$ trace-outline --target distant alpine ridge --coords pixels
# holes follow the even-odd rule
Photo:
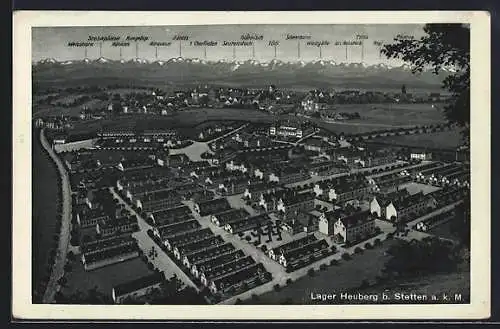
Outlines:
[[[417,74],[413,74],[409,65],[405,64],[393,67],[382,63],[370,65],[363,63],[338,63],[332,60],[294,61],[284,61],[276,59],[264,62],[252,59],[246,60],[206,60],[195,58],[186,58],[180,57],[163,60],[150,61],[145,59],[137,58],[126,60],[115,60],[102,57],[96,59],[58,61],[52,58],[43,59],[33,64],[34,79],[40,79],[72,77],[76,79],[81,76],[98,78],[99,77],[127,78],[156,79],[166,78],[174,82],[180,79],[184,82],[192,81],[203,82],[223,81],[227,83],[246,84],[258,84],[264,81],[271,83],[286,84],[296,83],[311,86],[329,84],[333,83],[331,79],[343,79],[346,83],[363,84],[379,83],[396,85],[407,83],[419,85],[439,85],[445,76],[456,71],[452,68],[444,69],[436,75],[430,70]]]

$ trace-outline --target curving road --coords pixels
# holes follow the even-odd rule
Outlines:
[[[42,145],[56,164],[61,177],[62,199],[62,216],[60,233],[57,252],[47,287],[43,297],[43,303],[53,303],[56,292],[58,291],[59,285],[57,281],[64,275],[64,266],[66,263],[66,259],[70,238],[70,231],[72,207],[71,198],[71,189],[68,174],[62,162],[51,147],[45,136],[44,129],[40,130],[40,140]]]

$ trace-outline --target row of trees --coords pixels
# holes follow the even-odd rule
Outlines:
[[[421,241],[413,240],[409,242],[401,240],[391,246],[386,252],[392,256],[387,262],[384,267],[383,272],[389,275],[406,277],[413,276],[419,276],[427,274],[444,273],[448,273],[457,269],[462,260],[460,252],[460,248],[456,247],[448,241],[444,241],[438,238],[426,238]]]

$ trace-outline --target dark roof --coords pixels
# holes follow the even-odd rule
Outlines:
[[[208,214],[212,213],[219,212],[230,209],[231,208],[229,203],[226,198],[217,198],[219,199],[210,200],[202,202],[199,203],[200,214]]]
[[[112,247],[84,254],[86,264],[94,263],[106,259],[113,258],[120,255],[127,254],[134,252],[137,252],[138,248],[137,241],[131,242],[118,245]]]
[[[195,253],[190,254],[188,257],[190,262],[194,263],[193,264],[201,262],[208,259],[217,257],[220,255],[225,254],[229,252],[231,252],[236,249],[232,243],[228,242],[223,244],[210,247],[203,250],[200,250]]]
[[[192,215],[191,211],[189,207],[185,205],[182,205],[177,207],[152,211],[151,213],[155,218],[155,220],[159,220],[168,218],[173,217],[180,217],[187,218],[191,216]]]
[[[303,142],[306,145],[324,147],[331,147],[333,146],[319,138],[309,138]]]
[[[122,165],[124,169],[131,168],[146,166],[152,166],[154,165],[152,160],[148,158],[144,159],[140,158],[138,159],[127,159],[123,160],[120,162]]]
[[[230,221],[233,219],[238,219],[243,218],[249,216],[249,213],[243,208],[239,209],[235,209],[231,208],[232,209],[228,210],[218,213],[212,215],[216,216],[219,221],[224,222]]]
[[[261,214],[250,217],[241,218],[237,220],[229,222],[228,224],[230,225],[233,230],[233,232],[239,230],[246,230],[247,228],[251,228],[256,227],[259,223],[260,225],[261,226],[266,225],[271,219],[268,214],[264,213],[262,214]]]
[[[214,284],[219,288],[222,283],[226,287],[231,286],[239,282],[247,280],[255,276],[259,273],[265,273],[266,271],[264,267],[261,263],[256,263],[253,267],[242,270],[214,280]]]
[[[166,180],[159,181],[155,181],[145,182],[141,184],[130,184],[128,187],[129,192],[133,195],[138,194],[148,193],[149,194],[155,192],[172,189],[173,182],[169,180],[165,179]]]
[[[202,240],[212,236],[214,235],[210,228],[200,228],[194,231],[189,231],[185,233],[182,233],[171,238],[166,239],[170,242],[170,243],[176,246],[182,246],[186,244],[192,243],[194,241]]]
[[[118,285],[113,288],[116,296],[120,296],[128,294],[144,288],[150,287],[159,283],[163,282],[165,279],[164,274],[160,272],[161,273],[156,273],[146,276],[130,281],[123,283]]]
[[[374,219],[371,216],[369,211],[367,210],[368,211],[363,211],[355,213],[345,217],[341,217],[340,220],[345,227],[348,228],[356,226],[361,225]]]
[[[163,238],[175,235],[196,229],[200,228],[201,226],[200,224],[197,220],[194,219],[186,221],[172,224],[157,227],[159,232],[162,237]]]
[[[249,184],[248,188],[250,192],[260,191],[264,191],[270,189],[272,189],[281,188],[275,183],[264,181],[254,181]]]
[[[101,251],[102,250],[112,248],[119,246],[134,244],[137,242],[130,234],[124,234],[119,236],[114,236],[107,238],[99,239],[85,243],[87,244],[82,244],[80,248],[82,253],[87,254]]]
[[[317,184],[320,188],[325,189],[333,188],[337,189],[341,188],[342,189],[347,187],[348,186],[353,184],[354,182],[359,181],[366,182],[366,177],[361,174],[347,174],[333,178],[326,179],[321,181],[317,182]]]
[[[245,257],[241,258],[216,266],[210,268],[204,271],[204,274],[207,279],[212,279],[226,275],[233,272],[238,271],[242,269],[251,265],[255,264],[255,260],[250,255]]]
[[[102,229],[115,228],[119,228],[123,226],[133,224],[137,224],[138,220],[136,216],[123,216],[125,217],[121,217],[112,219],[106,221],[104,220],[99,223],[100,228]]]
[[[394,201],[408,197],[410,195],[408,190],[406,189],[401,189],[403,190],[399,190],[383,195],[385,194],[379,194],[375,196],[376,199],[380,206],[380,207],[384,207],[388,206],[394,199]]]
[[[168,172],[164,167],[154,167],[150,168],[145,168],[138,171],[131,171],[122,173],[120,180],[122,181],[124,185],[128,185],[132,182],[137,182],[137,184],[141,184],[141,182],[145,182],[152,181],[159,182],[167,178]]]
[[[302,173],[304,172],[304,168],[296,166],[292,166],[290,165],[288,166],[280,166],[275,168],[276,172],[276,173],[278,176],[283,175],[292,175]]]
[[[80,220],[82,221],[91,220],[97,218],[108,216],[108,213],[104,210],[99,208],[93,209],[89,209],[88,207],[84,207],[79,213]]]
[[[200,251],[208,249],[225,243],[224,239],[219,235],[215,236],[216,235],[212,235],[201,240],[191,242],[191,243],[183,245],[182,246],[178,248],[181,253],[187,255],[196,253]]]
[[[277,254],[281,253],[281,252],[285,253],[291,250],[295,249],[300,248],[305,245],[309,244],[318,240],[314,235],[308,235],[304,237],[278,246],[272,249]]]
[[[299,193],[292,195],[283,197],[283,203],[286,205],[291,205],[303,202],[305,202],[316,199],[315,198],[315,194],[311,192],[307,192],[303,193]]]

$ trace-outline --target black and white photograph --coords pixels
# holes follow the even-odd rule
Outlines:
[[[330,306],[337,315],[341,306],[383,307],[386,316],[391,316],[392,305],[423,305],[459,307],[489,303],[489,291],[471,285],[471,273],[489,267],[489,187],[489,164],[474,156],[488,141],[471,141],[489,135],[489,109],[474,105],[472,92],[489,86],[471,87],[471,71],[485,63],[472,62],[474,12],[454,20],[436,13],[416,23],[402,19],[379,21],[364,19],[278,23],[209,21],[206,25],[194,15],[185,23],[156,19],[151,25],[120,19],[84,23],[35,25],[29,28],[29,84],[24,81],[24,95],[31,100],[24,109],[23,137],[13,137],[30,150],[23,162],[30,173],[18,208],[30,208],[23,223],[30,229],[21,244],[28,250],[17,270],[32,281],[17,281],[29,295],[29,304],[42,307],[128,305],[162,306],[187,305],[191,307],[221,305],[262,308],[276,313],[269,318],[284,318],[278,307]],[[216,309],[230,318],[236,311]],[[489,314],[483,310],[461,314]]]

